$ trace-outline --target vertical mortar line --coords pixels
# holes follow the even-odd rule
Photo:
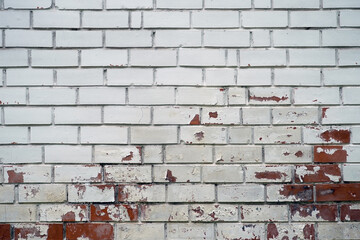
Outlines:
[[[106,31],[104,30],[100,31],[102,32],[102,48],[106,48]]]
[[[0,47],[5,48],[5,39],[6,41],[5,36],[5,31],[3,28],[2,33],[2,46]]]
[[[4,107],[1,107],[1,125],[5,125],[5,118]]]
[[[76,87],[75,90],[75,105],[79,105],[80,100],[79,91],[79,87]]]
[[[125,89],[125,105],[129,105],[129,89],[127,86]]]
[[[324,86],[324,72],[323,74],[324,69],[322,68],[320,68],[320,86]]]
[[[27,51],[28,55],[28,65],[31,69],[32,65],[32,52],[30,51],[33,51],[28,49]]]
[[[103,71],[103,85],[106,86],[108,85],[108,78],[107,73],[108,69],[104,68]],[[125,99],[126,97],[126,88],[125,90]]]
[[[131,61],[131,53],[130,49],[127,49],[127,67],[128,67],[132,66],[130,65]]]
[[[51,107],[51,125],[54,126],[55,124],[55,107]]]
[[[43,165],[45,162],[45,156],[46,158],[45,153],[45,146],[41,146],[41,155]]]
[[[80,15],[80,19],[79,22],[80,20],[79,24],[80,30],[83,26],[83,10],[80,10],[79,15]]]
[[[91,145],[91,163],[94,163],[95,161],[95,145]]]
[[[56,47],[56,31],[52,31],[52,48],[55,49]]]
[[[26,94],[26,105],[29,105],[30,103],[30,99],[29,88],[27,87],[25,88]]]
[[[336,11],[337,19],[337,28],[340,28],[340,16],[341,12],[338,10]]]
[[[81,57],[82,53],[81,55],[81,50],[78,50],[78,66],[76,67],[81,68]]]
[[[30,15],[29,13],[30,19],[30,29],[33,29],[33,11],[30,11]]]
[[[343,106],[344,105],[343,92],[343,87],[341,86],[339,86],[339,91],[340,105]]]
[[[152,77],[153,77],[152,81],[152,85],[155,86],[156,86],[157,71],[157,68],[153,68],[153,72]]]
[[[127,145],[130,145],[131,143],[131,127],[127,127]]]
[[[153,30],[151,32],[151,47],[154,48],[155,48],[156,44],[155,40],[156,32],[157,31]]]
[[[101,123],[103,126],[104,122],[104,106],[101,106]]]
[[[323,0],[320,0],[319,3],[319,8],[322,9],[323,9]]]
[[[229,65],[228,64],[228,49],[223,50],[225,51],[225,66]]]
[[[31,127],[28,127],[27,130],[27,135],[28,133],[27,138],[27,143],[30,144],[31,144]]]
[[[271,73],[270,77],[271,79],[270,78],[271,82],[271,87],[274,87],[275,83],[275,68],[271,68],[270,71],[270,75]]]
[[[322,48],[323,46],[323,30],[320,29],[319,32],[319,47]]]
[[[250,41],[249,44],[250,48],[253,48],[254,46],[254,40],[253,31],[250,31],[249,34],[250,39],[248,40]]]
[[[336,67],[339,67],[339,50],[337,49],[335,49],[335,61]]]
[[[192,22],[193,16],[193,12],[191,11],[189,11],[189,28],[192,29],[193,27],[193,20]]]
[[[273,37],[273,30],[269,30],[270,38],[270,48],[274,48]]]
[[[200,30],[201,34],[201,48],[204,48],[205,32],[205,30],[203,29]]]
[[[150,108],[150,125],[154,125],[154,108],[152,105]]]
[[[77,144],[81,144],[81,128],[79,125],[77,128]]]
[[[0,8],[2,11],[5,7],[4,4],[4,0],[0,0]]]
[[[202,68],[202,85],[205,86],[207,81],[206,80],[206,69],[204,68]]]
[[[235,69],[234,67],[234,82],[236,87],[238,84],[238,77],[239,73],[238,72],[239,70],[237,66]],[[236,53],[237,61],[238,59],[237,55],[238,57],[238,50]],[[228,98],[229,100],[229,95]]]

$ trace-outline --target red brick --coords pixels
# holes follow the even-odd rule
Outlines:
[[[341,221],[360,221],[360,204],[343,204],[345,205],[341,205],[340,211],[341,213]]]
[[[337,219],[337,205],[323,205],[313,204],[303,205],[295,204],[290,206],[291,218],[294,221],[336,221]]]
[[[299,183],[302,182],[306,183],[319,182],[339,182],[341,179],[341,170],[339,166],[337,165],[297,165],[295,171],[295,182]]]
[[[320,138],[326,142],[329,142],[334,141],[340,143],[350,143],[350,132],[349,130],[341,129],[329,129],[319,134]]]
[[[127,221],[137,221],[138,219],[138,206],[136,205],[121,204],[117,204],[115,205],[91,205],[91,221],[122,221],[120,222]]]
[[[324,184],[316,185],[316,197],[317,201],[321,202],[330,201],[359,201],[360,199],[360,183],[354,183],[350,184]]]
[[[76,240],[79,238],[88,238],[92,240],[113,240],[114,238],[114,230],[112,225],[104,223],[104,224],[87,223],[81,224],[75,223],[71,223],[66,225],[66,239],[69,240]]]
[[[347,158],[347,151],[342,147],[344,146],[315,146],[314,149],[314,162],[317,163],[331,163],[342,162],[346,162]]]
[[[11,228],[10,224],[0,224],[0,240],[10,240],[11,238]]]
[[[269,240],[276,239],[280,239],[285,240],[294,239],[315,240],[315,231],[314,224],[292,223],[291,224],[287,223],[269,223],[267,226],[267,239]]]
[[[267,188],[267,197],[268,201],[273,201],[271,202],[280,201],[291,201],[289,202],[295,201],[308,202],[313,201],[313,186],[311,185],[301,185],[290,184],[286,185],[268,185]]]
[[[14,231],[15,235],[15,240],[22,239],[34,239],[32,238],[47,240],[62,240],[63,238],[63,225],[61,224],[48,224],[50,225],[42,224],[17,224],[19,225],[15,225]]]

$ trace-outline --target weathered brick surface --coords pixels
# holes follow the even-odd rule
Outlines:
[[[6,239],[153,240],[209,239],[213,240],[312,239],[359,239],[360,203],[360,0],[35,0],[0,0],[0,240]]]

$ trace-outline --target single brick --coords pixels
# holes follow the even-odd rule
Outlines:
[[[150,184],[146,185],[119,185],[119,188],[118,201],[123,202],[165,202],[165,185],[155,185]]]
[[[318,118],[318,108],[314,107],[286,107],[284,108],[273,108],[272,112],[273,118],[273,124],[276,125],[282,125],[287,124],[285,125],[312,124],[317,124],[319,123]]]
[[[40,0],[36,2],[27,1],[21,0],[5,0],[4,3],[5,8],[22,9],[43,9],[50,8],[51,6],[51,0]]]
[[[101,120],[101,109],[100,107],[96,107],[90,106],[92,107],[56,107],[54,111],[55,115],[55,123],[58,124],[100,124]]]
[[[141,149],[140,147],[132,146],[127,146],[107,145],[96,145],[95,148],[94,157],[94,161],[97,163],[133,163],[137,164],[141,163]]]
[[[143,147],[143,163],[146,164],[154,163],[154,164],[163,162],[163,155],[162,146],[154,145],[151,145]]]
[[[163,223],[142,223],[140,224],[117,224],[116,226],[116,230],[117,234],[116,239],[129,240],[141,240],[145,239],[150,240],[164,240],[165,238],[164,234],[165,228]]]
[[[115,186],[111,185],[94,185],[84,184],[82,185],[69,185],[68,188],[68,202],[114,202],[115,198]]]
[[[315,240],[315,225],[310,223],[277,223],[269,223],[267,226],[267,239],[296,239]]]
[[[102,1],[100,0],[94,0],[80,1],[62,0],[56,0],[55,3],[55,7],[59,8],[60,9],[98,9],[102,9]]]
[[[38,28],[79,28],[80,26],[80,12],[76,11],[61,11],[53,10],[43,11],[39,10],[33,12],[33,27]]]
[[[210,146],[200,146],[202,145],[197,146],[177,145],[173,145],[175,146],[166,146],[165,150],[165,162],[168,163],[212,163],[212,147]]]
[[[254,129],[254,142],[257,144],[299,144],[301,141],[301,129],[298,127],[282,127],[284,126],[270,127],[260,126]]]
[[[102,85],[103,83],[103,71],[100,70],[102,69],[58,69],[56,73],[57,73],[57,85],[64,86],[80,86],[85,85],[89,86],[94,85]],[[45,70],[40,70],[43,71]]]
[[[283,104],[290,104],[290,89],[288,88],[261,88],[257,87],[259,88],[250,88],[249,93],[249,103],[255,105],[272,105],[272,104],[276,105]]]
[[[102,49],[92,49],[90,50],[82,50],[81,53],[81,65],[85,67],[99,67],[103,66],[112,67],[120,67],[128,64],[128,54],[126,50]]]
[[[201,31],[197,30],[156,30],[154,43],[156,47],[200,47],[201,45]],[[168,0],[164,0],[168,2],[170,1]],[[181,1],[181,3],[183,2],[185,1]]]
[[[59,166],[54,166],[54,182],[76,183],[77,182],[101,182],[102,180],[101,168],[100,166],[92,165],[63,165]]]
[[[360,184],[358,183],[351,183],[347,184],[320,184],[316,185],[316,199],[318,202],[333,201],[359,201],[360,197]]]
[[[156,4],[158,9],[201,9],[203,4],[202,0],[185,0],[181,1],[173,0],[157,0]]]
[[[224,93],[224,89],[222,88],[198,88],[186,87],[182,87],[177,89],[177,98],[176,100],[177,104],[184,105],[223,105],[225,104]]]
[[[89,127],[81,127],[81,139],[80,139],[82,144],[96,143],[105,144],[125,144],[127,143],[128,135],[128,128],[125,127],[111,126]]]
[[[121,85],[125,86],[132,85],[152,85],[153,81],[153,70],[151,69],[129,68],[112,68],[107,70],[107,85],[110,86],[116,86]]]
[[[239,15],[237,11],[194,11],[192,14],[192,27],[197,28],[235,28],[239,27]]]
[[[226,128],[222,127],[215,127],[195,126],[188,126],[184,127],[181,127],[180,132],[180,141],[184,142],[187,144],[225,144],[226,142]]]
[[[42,151],[41,147],[35,146],[1,146],[0,149],[0,159],[2,163],[7,164],[11,164],[30,163],[41,163],[42,161]]]
[[[174,184],[168,186],[168,193],[167,198],[168,202],[214,202],[215,200],[215,186],[210,184],[198,184],[194,185],[184,184]]]
[[[31,184],[27,185],[20,185],[19,188],[19,202],[21,203],[25,203],[48,202],[65,202],[66,200],[66,185],[58,184],[41,184],[35,185],[36,184],[29,185]]]
[[[303,205],[295,204],[290,206],[291,220],[294,221],[304,222],[319,221],[337,221],[338,215],[337,209],[337,205],[325,205],[313,204]]]
[[[104,105],[117,104],[115,105],[121,104],[125,104],[125,97],[126,99],[125,92],[125,88],[120,88],[114,87],[110,88],[106,87],[102,88],[98,87],[96,88],[92,87],[86,88],[88,87],[83,87],[79,89],[79,104],[86,105],[92,105],[99,104]]]
[[[360,204],[342,204],[340,208],[340,213],[341,221],[360,221]]]
[[[83,28],[116,28],[114,29],[123,28],[128,28],[129,24],[128,17],[128,12],[124,11],[84,11],[83,13],[82,20]],[[98,20],[101,19],[101,21]]]
[[[290,166],[264,165],[266,166],[260,165],[246,165],[244,168],[245,172],[245,176],[246,182],[291,182],[292,178],[292,167]]]
[[[336,87],[332,88],[327,87],[329,88],[295,88],[294,91],[294,104],[297,105],[328,105],[339,104],[340,102],[340,97],[339,88]]]
[[[339,107],[334,107],[322,108],[322,123],[327,125],[332,124],[358,124],[360,121],[359,122],[358,118],[360,115],[360,107],[356,106],[343,106]]]
[[[152,170],[151,166],[129,166],[131,167],[125,166],[105,166],[104,168],[104,172],[105,182],[109,182],[136,183],[151,183],[152,181]]]
[[[246,12],[242,12],[242,26],[246,28],[283,28],[288,26],[288,22],[287,13],[286,11],[248,11]]]
[[[86,205],[72,204],[41,204],[39,207],[40,221],[45,222],[60,222],[75,221],[79,222],[88,221],[88,209]]]
[[[205,66],[209,67],[220,66],[225,66],[225,51],[221,49],[205,49],[185,48],[181,48],[179,51],[179,65],[182,66],[198,66],[196,67]]]
[[[270,108],[267,108],[257,107],[255,108],[242,108],[242,120],[244,125],[261,125],[259,124],[269,125],[271,121],[271,119]]]
[[[319,163],[338,163],[345,162],[347,161],[347,157],[348,155],[346,149],[342,146],[314,146],[314,162]]]
[[[199,122],[199,108],[187,107],[177,107],[170,106],[172,107],[155,107],[153,111],[153,123],[156,124],[188,124],[192,125],[196,123],[197,118]]]
[[[303,133],[304,143],[307,144],[333,144],[350,143],[350,129],[347,127],[331,127],[333,128],[327,127],[307,127],[303,128]]]
[[[161,204],[157,205],[142,205],[141,208],[141,215],[142,213],[141,219],[146,222],[148,221],[155,222],[159,221],[164,222],[168,222],[166,221],[173,222],[171,221],[178,222],[187,222],[189,218],[188,210],[188,206],[186,205],[176,205]]]
[[[97,239],[104,239],[113,240],[114,238],[114,232],[113,225],[106,223],[69,223],[67,224],[66,225],[66,239],[71,240],[76,240],[80,238]]]
[[[202,111],[202,115],[201,119],[202,123],[206,125],[210,125],[214,124],[215,125],[220,124],[218,125],[227,124],[233,125],[238,124],[240,124],[240,108],[235,107],[227,108],[211,107],[213,108],[203,108]]]
[[[266,222],[270,221],[283,222],[287,222],[288,220],[288,206],[286,205],[242,205],[240,206],[241,216],[241,221],[244,222]]]
[[[225,1],[219,0],[205,0],[205,9],[246,9],[251,8],[251,1],[249,0],[238,1],[234,0],[229,0]]]
[[[242,182],[244,181],[243,176],[243,171],[241,166],[232,165],[230,166],[225,166],[227,165],[222,166],[216,165],[218,166],[203,166],[202,169],[202,178],[204,182],[209,183],[235,183]]]
[[[338,165],[297,165],[295,168],[295,182],[299,183],[302,182],[306,183],[319,182],[339,182],[341,179],[341,173],[340,166]]]
[[[345,182],[356,182],[360,181],[360,164],[344,164],[343,169],[343,178]]]
[[[1,204],[0,207],[0,221],[1,223],[20,222],[36,222],[37,217],[36,212],[36,205],[26,204],[25,205]]]
[[[45,149],[45,163],[91,163],[91,153],[92,151],[90,146],[81,146],[61,145],[55,145],[51,146],[46,146]]]
[[[28,224],[18,224],[14,225],[14,232],[15,240],[29,239],[33,238],[34,239],[45,240],[49,239],[58,240],[62,240],[63,238],[63,225],[61,224],[32,224],[26,223]]]
[[[0,234],[1,238],[0,239],[2,240],[6,240],[11,239],[11,225],[9,224],[0,224]]]
[[[195,204],[190,206],[190,220],[194,222],[218,222],[237,221],[238,219],[238,208],[236,205],[218,204],[209,204],[195,205]]]
[[[260,239],[263,237],[265,230],[265,225],[263,224],[251,224],[229,223],[218,223],[216,233],[217,239],[221,240],[234,239]]]
[[[321,28],[336,27],[337,25],[337,15],[336,11],[291,11],[290,14],[290,27],[295,28],[302,28],[317,27]]]
[[[5,165],[3,170],[4,174],[4,183],[50,183],[51,181],[51,166],[30,165],[26,165],[8,166]]]
[[[228,184],[226,185],[219,185],[217,195],[218,193],[218,201],[221,202],[263,202],[264,200],[264,187],[263,185],[251,184],[242,185],[236,184]]]
[[[144,28],[189,28],[190,26],[190,16],[189,12],[176,12],[156,11],[152,11],[148,12],[143,12],[143,24]]]
[[[334,239],[338,240],[347,239],[354,239],[358,238],[358,234],[360,229],[360,224],[358,223],[319,223],[317,229],[318,235],[317,235],[319,239]]]
[[[245,67],[257,67],[264,66],[268,67],[273,66],[285,66],[286,64],[286,51],[282,49],[274,49],[260,50],[258,49],[254,50],[250,50],[246,49],[244,50],[240,50],[240,66]]]
[[[252,136],[252,128],[250,127],[229,127],[228,130],[228,137],[229,143],[236,144],[247,144],[251,142]]]
[[[172,144],[177,143],[177,127],[175,126],[154,126],[148,127],[150,126],[144,127],[136,126],[130,128],[131,132],[131,137],[130,142],[133,144]]]
[[[194,223],[169,223],[168,226],[167,231],[167,235],[169,239],[190,239],[196,236],[202,239],[207,240],[215,239],[214,232],[214,224]]]
[[[108,205],[96,205],[92,204],[90,207],[90,213],[91,215],[90,220],[93,221],[97,221],[101,222],[106,221],[126,222],[131,221],[137,221],[138,219],[139,210],[137,205],[122,204]]]
[[[0,203],[13,203],[15,198],[14,199],[15,195],[14,185],[0,185]]]
[[[6,73],[7,85],[10,86],[24,86],[22,85],[31,86],[43,86],[52,85],[53,83],[53,70],[49,69],[29,69],[23,68],[25,69],[7,69]],[[59,74],[58,76],[58,84],[59,82]]]
[[[262,148],[259,146],[216,146],[215,149],[215,159],[216,163],[220,164],[245,163],[254,163],[261,162],[262,160]]]
[[[153,7],[153,2],[150,0],[110,0],[106,2],[106,9],[148,9]]]
[[[282,69],[275,69],[274,74],[274,81],[275,85],[280,86],[320,86],[321,73],[319,69],[303,68],[286,68]]]
[[[267,198],[268,202],[306,202],[313,201],[313,186],[311,185],[299,185],[289,184],[287,185],[267,185]]]
[[[133,105],[171,105],[175,103],[175,89],[171,87],[149,88],[141,87],[137,87],[139,88],[129,88],[128,93],[129,103]]]
[[[104,109],[104,122],[108,124],[150,124],[150,107],[145,107],[123,106],[105,106]]]
[[[171,166],[154,166],[153,168],[154,182],[168,182],[172,183],[175,182],[200,182],[201,178],[200,174],[201,168],[196,166],[173,166],[169,165]]]

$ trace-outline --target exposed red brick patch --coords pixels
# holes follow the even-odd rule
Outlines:
[[[200,119],[199,113],[198,115],[197,113],[191,121],[190,120],[190,125],[200,125],[201,124]]]
[[[306,201],[313,201],[313,189],[312,185],[296,185],[291,184],[287,185],[283,185],[282,191],[281,189],[279,192],[279,194],[285,196],[285,197],[289,197],[294,196],[297,200]]]
[[[346,162],[347,158],[347,151],[342,147],[344,146],[315,146],[314,149],[314,162],[321,163],[343,162]]]
[[[304,218],[313,216],[314,213],[316,213],[315,217],[320,220],[327,221],[336,221],[337,217],[337,205],[320,205],[316,204],[302,205],[296,204],[290,206],[291,217],[293,218],[294,216],[298,214],[299,216]]]
[[[105,224],[85,223],[81,224],[75,223],[69,223],[71,224],[66,224],[66,239],[71,240],[77,240],[77,239],[82,237],[84,238],[88,238],[92,240],[110,240],[114,239],[113,225],[109,224]]]
[[[17,225],[14,229],[15,240],[22,239],[35,239],[58,240],[62,240],[63,238],[63,225],[61,224],[48,224],[50,225],[42,224],[33,224],[29,225]],[[43,230],[42,226],[46,226],[48,227],[46,232],[42,231]]]
[[[142,156],[142,147],[140,146],[135,147],[138,149],[140,157]]]
[[[126,208],[129,218],[130,221],[136,221],[138,220],[138,216],[139,212],[138,206],[131,205],[125,204],[123,205],[122,206]]]
[[[302,157],[303,156],[303,152],[301,151],[297,151],[294,155],[297,157]]]
[[[322,118],[326,118],[327,116],[326,117],[326,112],[329,108],[328,107],[324,107],[323,109],[322,107]]]
[[[61,224],[50,224],[48,230],[48,240],[58,240],[63,239],[63,225]]]
[[[337,165],[297,165],[295,171],[295,182],[299,183],[302,182],[306,183],[319,182],[339,182],[341,179],[341,171],[339,166]]]
[[[198,132],[194,134],[195,138],[199,141],[203,139],[204,137],[204,133],[205,132],[201,131],[199,132]]]
[[[343,130],[333,129],[329,129],[331,130],[324,131],[324,132],[320,134],[320,138],[325,141],[329,143],[332,139],[333,140],[340,143],[350,143],[350,131],[348,130]]]
[[[11,225],[9,224],[0,224],[0,240],[10,240],[11,238]]]
[[[91,218],[90,216],[91,221],[137,221],[138,217],[138,209],[137,205],[120,204],[117,204],[113,205],[91,205],[90,210],[91,208]],[[126,217],[122,211],[124,211],[124,208],[129,218]]]
[[[218,117],[218,113],[215,111],[216,112],[211,112],[207,113],[209,114],[209,118],[217,118]]]
[[[131,161],[133,158],[133,153],[134,152],[130,151],[130,154],[125,157],[122,158],[122,161]]]
[[[267,239],[269,239],[276,238],[279,234],[277,229],[276,224],[272,223],[269,223],[267,226]]]
[[[277,102],[284,101],[288,99],[288,97],[284,96],[280,97],[274,96],[268,97],[264,97],[250,96],[250,99],[256,101],[262,101],[260,102],[267,101],[273,101]]]
[[[74,211],[70,211],[68,212],[63,215],[62,216],[62,221],[67,222],[77,221],[76,220],[76,215]],[[75,207],[79,208],[85,212],[87,212],[87,208],[86,205],[76,205],[73,207]],[[85,217],[85,215],[84,214],[80,212],[79,215],[80,220],[82,221]]]
[[[315,228],[313,224],[306,224],[304,228],[303,227],[303,231],[304,239],[307,240],[315,240]]]
[[[193,209],[191,209],[192,211],[198,214],[197,217],[200,217],[204,215],[204,211],[202,210],[200,206],[197,207]]]
[[[170,182],[176,182],[177,179],[178,178],[172,175],[172,170],[171,172],[168,168],[165,180],[169,181]]]
[[[282,177],[286,177],[287,175],[287,174],[279,172],[280,171],[266,171],[264,172],[255,172],[255,178],[260,179],[273,179],[271,180],[281,179]]]
[[[129,193],[125,191],[126,185],[119,185],[118,188],[119,186],[119,191],[118,200],[121,201],[126,201],[128,199],[129,195]]]
[[[349,184],[322,184],[316,185],[316,197],[317,201],[321,202],[330,201],[359,201],[360,199],[360,183],[353,183]]]
[[[24,181],[24,174],[26,173],[22,172],[15,172],[15,170],[9,170],[7,171],[8,177],[8,182],[11,183],[23,183]]]
[[[356,204],[343,204],[340,209],[341,221],[360,221],[360,204],[354,205]]]

